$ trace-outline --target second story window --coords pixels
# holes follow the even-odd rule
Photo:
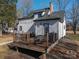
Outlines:
[[[34,18],[38,18],[38,14],[34,14]]]
[[[38,17],[42,17],[42,14],[40,13],[39,12]]]

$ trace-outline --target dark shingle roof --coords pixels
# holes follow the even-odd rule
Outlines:
[[[33,21],[42,21],[55,20],[60,20],[58,21],[63,22],[64,18],[64,11],[59,11],[52,13],[52,15],[47,15],[39,18]]]
[[[45,11],[46,12],[44,16],[37,18],[39,19],[33,20],[36,21],[43,21],[47,20],[45,21],[50,20],[60,20],[58,21],[63,22],[64,18],[63,20],[64,16],[64,11],[60,11],[54,12],[50,15],[48,15],[49,9],[51,8],[45,8],[43,9],[32,11],[33,14],[31,16],[21,17],[23,18],[18,18],[18,20],[33,19],[34,18],[34,14],[38,14],[44,12]]]
[[[35,17],[29,16],[25,16],[27,17],[18,18],[18,20],[22,20],[29,19],[33,19]]]
[[[29,13],[29,14],[32,13],[32,15],[30,17],[29,15],[21,18],[18,18],[18,20],[22,20],[29,19],[33,19],[34,15],[34,14],[38,14],[44,12],[45,11],[49,11],[49,8],[45,8],[43,9],[35,10]]]
[[[33,14],[41,13],[45,11],[49,11],[50,8],[45,8],[43,9],[35,10],[34,9]]]

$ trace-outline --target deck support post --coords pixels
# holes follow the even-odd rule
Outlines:
[[[44,54],[40,56],[40,59],[47,59],[46,56],[46,54]]]
[[[27,36],[27,42],[29,45],[30,41],[30,33],[28,31]]]
[[[16,39],[16,36],[14,32],[13,34],[13,41],[17,40]]]

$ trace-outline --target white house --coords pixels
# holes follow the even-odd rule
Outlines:
[[[64,12],[62,11],[58,12],[53,13],[51,16],[46,16],[39,18],[35,20],[34,19],[35,25],[35,34],[38,35],[44,35],[46,33],[44,32],[53,33],[53,32],[56,33],[58,35],[58,39],[60,39],[66,35],[66,26],[65,21]]]
[[[66,35],[66,25],[65,21],[66,23],[64,15],[64,11],[60,11],[54,12],[50,15],[48,14],[49,12],[49,8],[44,8],[46,9],[38,10],[34,11],[32,17],[28,17],[20,18],[18,19],[17,30],[18,33],[28,33],[26,32],[34,33],[36,36],[41,35],[45,35],[46,32],[50,33],[54,33],[53,32],[57,34],[58,39],[60,39]]]
[[[50,4],[50,8],[46,8],[39,10],[37,10],[33,11],[33,15],[29,17],[29,16],[21,18],[18,19],[18,22],[16,22],[16,26],[17,30],[16,32],[21,33],[25,33],[29,32],[35,34],[35,36],[41,36],[39,35],[44,36],[46,32],[47,33],[50,33],[48,34],[53,33],[55,33],[58,39],[60,39],[66,35],[66,23],[64,13],[64,11],[60,11],[54,12],[53,10],[53,6],[51,2]]]
[[[30,50],[30,52],[34,52],[30,55],[32,56],[34,54],[35,56],[35,53],[39,55],[34,58],[38,59],[38,58],[40,55],[43,58],[42,59],[44,58],[43,57],[44,56],[45,59],[46,58],[45,55],[46,57],[47,53],[49,53],[56,44],[58,43],[59,39],[60,39],[66,35],[66,23],[64,13],[64,11],[60,11],[54,12],[52,7],[53,7],[51,3],[50,4],[50,8],[45,8],[40,10],[36,10],[32,12],[34,13],[30,16],[25,17],[21,18],[18,18],[15,25],[16,25],[15,28],[14,42],[9,45],[10,48],[15,48],[17,52],[17,48],[19,52],[20,50],[20,52],[24,50],[25,51],[28,51],[27,53],[27,55]],[[26,52],[22,52],[23,53],[24,53]]]

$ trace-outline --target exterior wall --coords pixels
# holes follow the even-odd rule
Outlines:
[[[24,33],[29,32],[33,32],[34,31],[33,27],[34,29],[34,24],[33,19],[28,19],[30,20],[20,20],[18,26],[18,30],[19,34],[21,31],[20,30],[20,26],[22,26],[22,32]]]
[[[52,21],[52,24],[49,25],[49,33],[53,32],[58,33],[57,31],[58,27],[57,29],[58,25],[57,27],[57,21]]]
[[[66,22],[65,19],[63,23],[59,22],[58,21],[58,25],[59,29],[58,27],[59,31],[58,29],[59,35],[58,33],[59,39],[60,39],[66,35]]]
[[[18,28],[17,26],[18,32],[18,33],[22,33],[31,32],[35,32],[35,27],[34,29],[35,24],[33,20],[37,19],[38,18],[38,14],[35,14],[33,19],[20,20],[19,21]],[[20,31],[20,26],[22,26],[22,31]]]
[[[37,24],[35,27],[35,32],[36,36],[39,35],[44,35],[44,27],[41,25],[38,26]]]
[[[45,33],[44,24],[49,24],[49,33],[53,32],[57,33],[57,22],[58,21],[54,20],[49,21],[51,20],[47,21],[40,21],[36,22],[35,30],[35,34],[38,35],[44,35]]]
[[[44,23],[45,24],[49,24],[49,33],[56,32],[54,33],[58,33],[58,39],[62,39],[61,38],[66,35],[66,26],[65,19],[63,23],[60,22],[56,20],[42,21],[38,21],[34,22],[33,20],[35,19],[29,19],[31,20],[27,19],[29,20],[20,20],[18,26],[18,32],[20,33],[19,27],[22,26],[22,31],[20,32],[24,33],[28,32],[32,32],[36,34],[36,36],[39,35],[44,35],[45,33]]]

